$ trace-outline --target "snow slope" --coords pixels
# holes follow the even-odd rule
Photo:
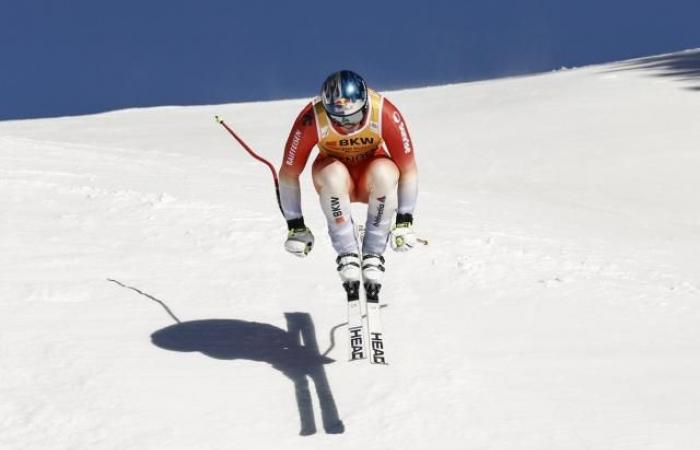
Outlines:
[[[0,448],[5,449],[317,449],[700,449],[700,216],[696,194],[700,191],[700,93],[689,88],[693,81],[660,75],[664,68],[631,69],[626,63],[516,78],[388,93],[405,114],[413,135],[421,176],[416,228],[432,244],[406,255],[388,254],[384,316],[391,366],[346,363],[343,342],[345,307],[328,238],[307,170],[303,181],[305,216],[318,237],[315,251],[303,261],[283,252],[283,230],[267,169],[246,155],[212,118],[220,113],[254,148],[278,163],[289,126],[306,99],[266,103],[126,110],[90,116],[0,123]],[[680,54],[698,59],[698,51]]]

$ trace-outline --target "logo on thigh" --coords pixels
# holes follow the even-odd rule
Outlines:
[[[378,211],[377,209],[377,214],[374,221],[373,222],[373,226],[378,227],[380,224],[383,217],[384,212],[385,208],[386,196],[383,196],[376,199],[379,201]]]
[[[331,197],[330,200],[331,212],[334,218],[336,224],[344,224],[346,221],[344,217],[340,206],[340,202],[338,197]]]

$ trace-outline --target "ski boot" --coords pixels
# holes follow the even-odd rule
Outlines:
[[[350,297],[355,298],[359,296],[359,287],[362,274],[361,263],[359,256],[355,253],[346,253],[338,256],[336,260],[337,268],[340,277],[344,287],[350,298]]]
[[[385,270],[384,264],[385,260],[381,255],[371,254],[363,254],[362,263],[362,277],[365,290],[368,295],[368,298],[376,298],[379,292]]]

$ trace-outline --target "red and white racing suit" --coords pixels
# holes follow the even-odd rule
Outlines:
[[[293,126],[285,147],[282,165],[279,174],[281,203],[284,215],[287,220],[302,218],[299,177],[306,165],[313,148],[318,145],[319,153],[313,165],[314,183],[320,198],[322,208],[327,218],[329,233],[334,247],[338,254],[358,252],[350,211],[350,201],[368,203],[368,210],[362,252],[382,255],[385,250],[394,213],[413,214],[417,196],[417,170],[412,142],[403,118],[398,110],[388,99],[370,89],[368,93],[369,106],[363,124],[359,129],[349,132],[335,126],[326,113],[319,98],[314,99],[299,114]]]

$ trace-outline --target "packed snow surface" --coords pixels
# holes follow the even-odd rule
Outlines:
[[[269,170],[248,156],[212,118],[219,113],[248,143],[279,166],[290,124],[308,99],[264,103],[124,110],[91,116],[0,122],[0,449],[536,449],[700,449],[700,93],[690,77],[666,76],[667,67],[619,63],[532,76],[386,93],[403,112],[414,140],[421,190],[415,217],[417,233],[431,243],[407,254],[388,253],[382,300],[389,366],[346,362],[346,305],[308,168],[302,179],[304,216],[318,238],[311,256],[300,260],[284,252],[285,225],[277,208]]]

